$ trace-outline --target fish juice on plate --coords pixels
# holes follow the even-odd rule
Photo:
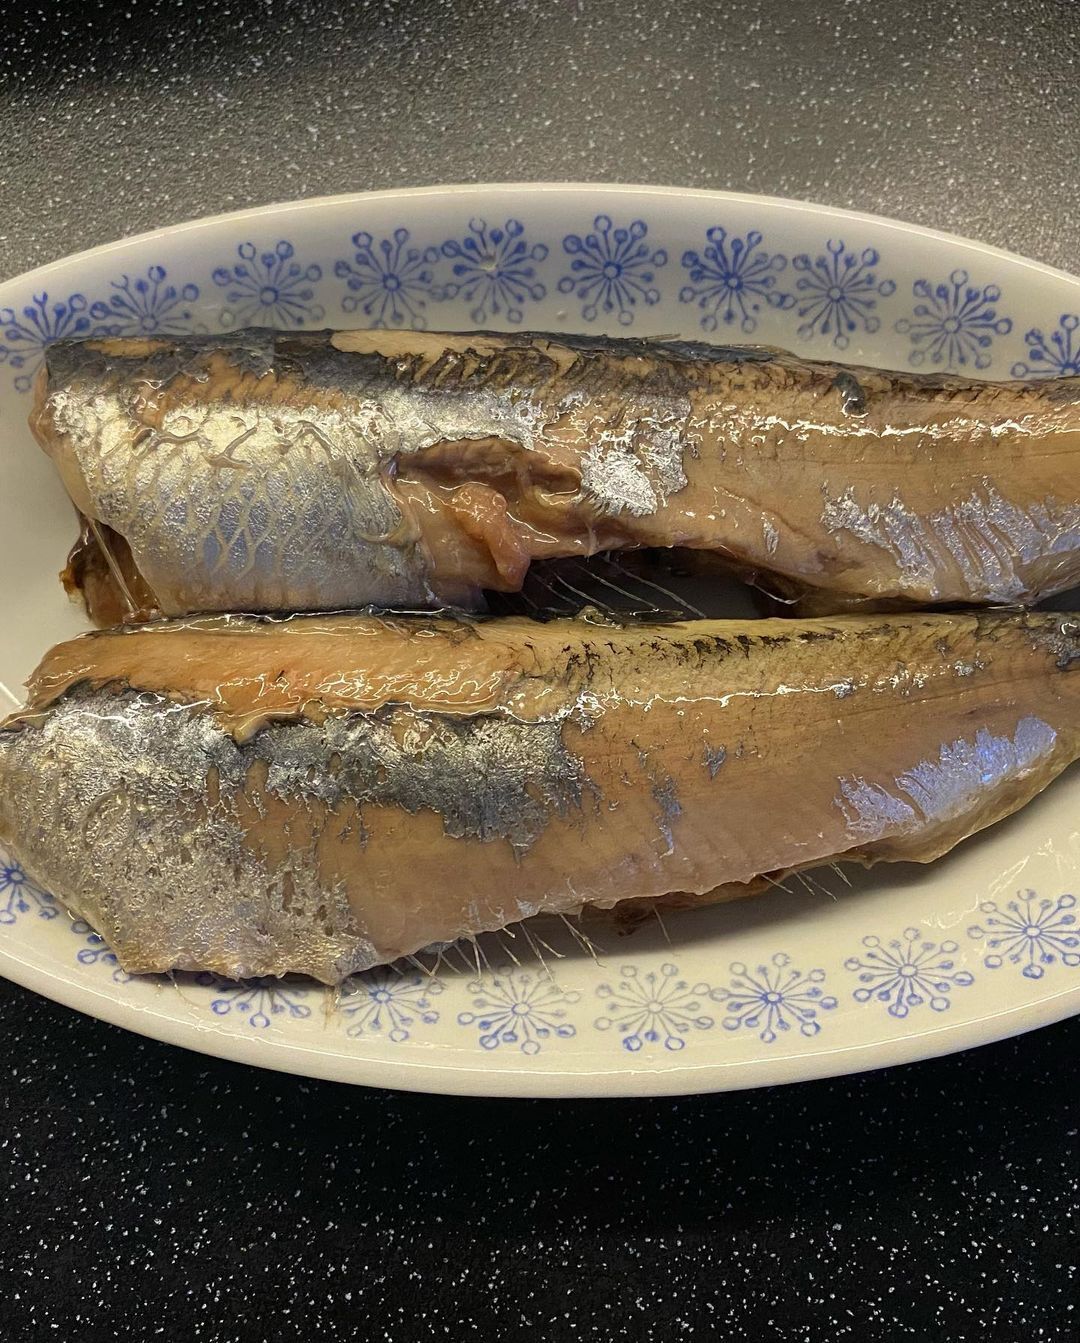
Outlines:
[[[84,636],[52,650],[32,679],[29,703],[0,730],[0,842],[104,936],[127,970],[209,969],[230,976],[303,973],[331,983],[365,968],[536,915],[647,902],[681,905],[747,896],[782,874],[828,861],[929,860],[1023,805],[1074,759],[1080,747],[1080,638],[1059,615],[970,613],[595,626],[583,621],[356,616],[179,620]]]
[[[636,547],[688,547],[718,553],[733,567],[773,575],[778,591],[810,593],[814,612],[881,605],[1028,604],[1080,583],[1080,379],[992,384],[809,363],[775,351],[593,337],[367,331],[297,333],[254,330],[219,336],[60,342],[49,349],[32,423],[85,522],[66,577],[98,622],[205,611],[268,611],[477,604],[482,590],[516,591],[533,560]]]

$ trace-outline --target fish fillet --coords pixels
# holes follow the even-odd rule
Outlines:
[[[1026,803],[1075,758],[1080,746],[1080,624],[1063,615],[925,614],[918,616],[592,626],[585,622],[356,616],[182,620],[85,635],[50,651],[31,681],[29,703],[0,729],[0,843],[105,938],[129,972],[205,969],[233,977],[298,972],[329,982],[432,945],[505,927],[536,914],[669,898],[676,904],[750,893],[757,878],[830,861],[929,860]]]
[[[810,363],[774,351],[552,335],[362,331],[288,334],[255,330],[220,336],[58,342],[49,348],[31,424],[85,522],[65,580],[84,596],[97,623],[203,611],[270,611],[478,605],[482,591],[516,592],[532,560],[642,547],[685,547],[715,553],[736,568],[774,575],[781,591],[809,591],[812,612],[861,604],[1029,604],[1080,583],[1080,378],[992,385]]]

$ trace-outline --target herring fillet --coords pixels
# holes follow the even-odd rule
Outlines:
[[[128,972],[204,969],[232,977],[300,972],[328,982],[433,945],[505,927],[534,914],[669,899],[676,904],[751,894],[755,879],[828,861],[929,860],[1026,803],[1075,758],[1080,746],[1080,636],[1074,616],[971,614],[612,626],[420,617],[203,618],[90,634],[54,648],[31,681],[29,702],[0,729],[0,841],[41,882],[102,934]]]
[[[517,591],[532,560],[640,547],[687,547],[715,553],[736,568],[774,576],[778,591],[810,593],[807,611],[874,604],[1030,604],[1080,583],[1080,378],[994,384],[810,363],[776,351],[566,335],[365,331],[297,333],[250,330],[227,335],[63,341],[49,347],[31,423],[85,522],[67,577],[100,625],[162,612],[315,610],[478,604],[482,590]]]

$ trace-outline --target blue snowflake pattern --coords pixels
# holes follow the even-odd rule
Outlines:
[[[441,245],[442,256],[454,260],[452,271],[455,278],[435,293],[439,299],[453,299],[459,296],[471,304],[470,318],[479,325],[500,315],[513,324],[522,322],[524,303],[541,300],[546,295],[546,287],[538,281],[535,263],[543,261],[548,256],[548,246],[540,243],[530,245],[524,237],[524,226],[520,221],[510,218],[503,227],[488,227],[484,220],[470,220],[468,236],[460,240],[450,239]]]
[[[756,329],[763,304],[775,309],[790,309],[794,304],[794,296],[778,291],[778,275],[787,268],[787,258],[781,254],[769,254],[761,249],[763,234],[751,230],[744,238],[736,236],[729,238],[724,227],[716,226],[705,231],[708,244],[701,254],[690,249],[683,254],[682,265],[689,273],[690,283],[680,290],[679,298],[682,303],[693,303],[704,313],[699,323],[705,332],[715,332],[720,322],[728,326],[738,323],[741,333],[749,335]]]
[[[693,1030],[707,1030],[715,1025],[714,1019],[702,1011],[712,991],[705,983],[690,984],[681,978],[675,964],[664,963],[658,971],[640,972],[635,966],[623,966],[620,971],[621,978],[615,985],[603,984],[597,988],[597,996],[605,1001],[605,1014],[595,1020],[594,1025],[601,1030],[614,1029],[629,1052],[635,1053],[650,1045],[662,1044],[666,1050],[675,1051],[684,1048],[686,1035]]]
[[[1041,329],[1035,328],[1025,333],[1024,340],[1027,347],[1027,360],[1015,363],[1012,367],[1012,377],[1019,378],[1046,376],[1060,377],[1080,376],[1080,340],[1074,340],[1074,334],[1080,326],[1080,316],[1073,314],[1062,314],[1057,328],[1047,337]]]
[[[90,309],[97,334],[130,335],[177,334],[192,331],[193,313],[189,305],[199,297],[199,289],[193,282],[179,286],[169,282],[166,268],[152,264],[144,276],[132,277],[126,274],[109,284],[113,291],[107,301],[95,301]]]
[[[616,314],[620,326],[632,324],[638,304],[652,306],[659,302],[660,292],[655,284],[656,270],[668,263],[667,252],[662,249],[652,250],[646,240],[648,226],[639,218],[626,227],[616,227],[609,216],[599,214],[594,221],[594,231],[584,236],[569,234],[563,238],[563,250],[573,258],[569,273],[558,281],[558,290],[583,300],[582,317],[587,321],[594,321],[600,312],[606,315]]]
[[[860,330],[870,335],[880,329],[880,319],[876,311],[878,299],[891,296],[897,287],[892,279],[880,279],[875,269],[880,264],[880,255],[875,248],[866,248],[862,252],[846,251],[843,241],[829,239],[826,244],[826,253],[813,258],[807,254],[799,254],[792,259],[793,269],[800,272],[795,297],[797,316],[803,321],[796,331],[799,338],[827,337],[837,349],[847,349],[852,335]]]
[[[1014,965],[1023,965],[1022,975],[1030,980],[1042,979],[1047,967],[1059,962],[1068,967],[1080,966],[1080,935],[1073,910],[1076,904],[1075,896],[1067,893],[1054,900],[1038,897],[1032,890],[1008,902],[1004,910],[993,902],[985,902],[979,907],[986,916],[985,923],[968,928],[969,937],[985,942],[984,966],[997,970],[1007,961]]]
[[[335,264],[335,276],[345,280],[350,293],[342,299],[342,308],[349,313],[361,312],[368,325],[381,328],[409,326],[413,329],[424,329],[428,323],[425,314],[428,299],[435,298],[433,265],[439,258],[439,250],[433,247],[423,249],[409,245],[410,233],[406,228],[397,228],[391,237],[376,242],[370,233],[358,232],[351,238],[356,250],[351,260],[338,260]]]
[[[295,249],[288,240],[280,240],[273,249],[260,252],[250,240],[237,247],[239,262],[213,270],[213,283],[226,291],[225,297],[230,306],[221,313],[221,324],[226,327],[253,325],[289,328],[300,328],[308,322],[319,322],[325,315],[324,307],[314,302],[315,292],[312,286],[322,278],[322,268],[316,264],[303,266],[295,260]]]
[[[544,1043],[554,1038],[564,1039],[575,1036],[576,1028],[568,1022],[566,1007],[579,1001],[580,993],[560,989],[548,976],[524,971],[501,970],[495,975],[471,982],[468,987],[476,1012],[459,1012],[458,1023],[464,1026],[477,1026],[480,1032],[479,1043],[484,1049],[492,1050],[504,1045],[517,1046],[524,1055],[534,1056],[540,1052]]]
[[[1008,334],[1012,328],[1012,319],[999,316],[995,305],[1001,300],[1001,291],[997,285],[971,286],[967,270],[958,269],[951,272],[948,281],[933,285],[927,278],[916,280],[913,286],[914,297],[923,300],[915,305],[912,315],[896,321],[895,331],[908,336],[912,346],[908,361],[917,368],[928,362],[935,367],[963,368],[971,364],[977,369],[986,369],[992,361],[991,347],[994,337]]]
[[[433,999],[445,989],[441,981],[419,972],[404,974],[388,968],[383,968],[353,977],[341,1002],[342,1011],[349,1020],[347,1034],[354,1037],[384,1034],[395,1043],[407,1040],[417,1024],[432,1025],[439,1021],[439,1013],[432,1008]]]
[[[10,925],[15,923],[20,915],[35,910],[39,918],[51,919],[56,917],[59,911],[53,896],[34,882],[19,863],[0,854],[0,925]]]
[[[722,1019],[723,1028],[730,1031],[746,1028],[757,1032],[762,1042],[769,1044],[796,1025],[804,1036],[813,1037],[821,1031],[820,1013],[837,1008],[837,998],[823,993],[824,971],[817,968],[805,973],[791,967],[789,955],[778,953],[771,958],[771,963],[758,965],[753,972],[743,963],[735,962],[729,967],[734,978],[730,986],[713,989],[712,998],[724,1003],[728,1015]]]
[[[242,981],[226,980],[209,973],[202,973],[195,977],[198,984],[222,990],[219,996],[211,1000],[211,1010],[218,1015],[228,1015],[234,1010],[246,1018],[247,1024],[254,1028],[267,1028],[271,1023],[271,1018],[285,1014],[292,1019],[309,1018],[312,1008],[302,1001],[307,996],[308,988],[283,984],[281,980],[270,977],[260,977]]]
[[[50,302],[48,292],[32,295],[32,302],[20,309],[0,307],[0,365],[5,363],[15,372],[14,387],[21,392],[29,390],[46,346],[60,339],[82,337],[91,331],[90,305],[82,293],[71,294],[67,299]]]
[[[112,967],[112,979],[119,984],[130,982],[133,977],[121,968],[116,955],[101,936],[84,920],[76,919],[71,924],[71,931],[83,940],[85,944],[76,954],[77,961],[84,965],[95,965],[99,964]]]
[[[863,937],[862,942],[866,950],[861,957],[851,957],[844,961],[845,968],[856,973],[863,987],[854,990],[854,999],[862,1004],[874,999],[887,1005],[888,1013],[897,1018],[906,1018],[911,1010],[928,1002],[932,1010],[942,1013],[952,1005],[948,995],[956,988],[970,986],[974,981],[972,974],[957,967],[954,957],[959,947],[955,941],[946,941],[939,944],[923,939],[919,928],[907,928],[902,935],[885,944],[876,936]]]

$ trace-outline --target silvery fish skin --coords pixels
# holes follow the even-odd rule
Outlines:
[[[715,553],[736,568],[774,576],[779,589],[814,593],[816,610],[861,604],[1027,604],[1080,583],[1080,378],[992,385],[811,363],[769,350],[570,336],[396,332],[286,333],[252,330],[225,336],[88,340],[51,346],[31,423],[86,523],[66,581],[83,591],[99,624],[161,612],[313,610],[477,604],[482,590],[517,591],[532,560],[640,547],[687,547]]]
[[[929,860],[1027,802],[1074,759],[1080,746],[1080,629],[1074,616],[926,615],[592,626],[585,622],[357,616],[181,620],[88,635],[53,649],[34,676],[28,705],[0,728],[0,843],[105,938],[129,972],[204,969],[230,976],[301,973],[329,982],[427,947],[503,928],[540,913],[570,914],[590,906],[638,911],[650,901],[678,905],[747,896],[782,874],[828,861]]]

